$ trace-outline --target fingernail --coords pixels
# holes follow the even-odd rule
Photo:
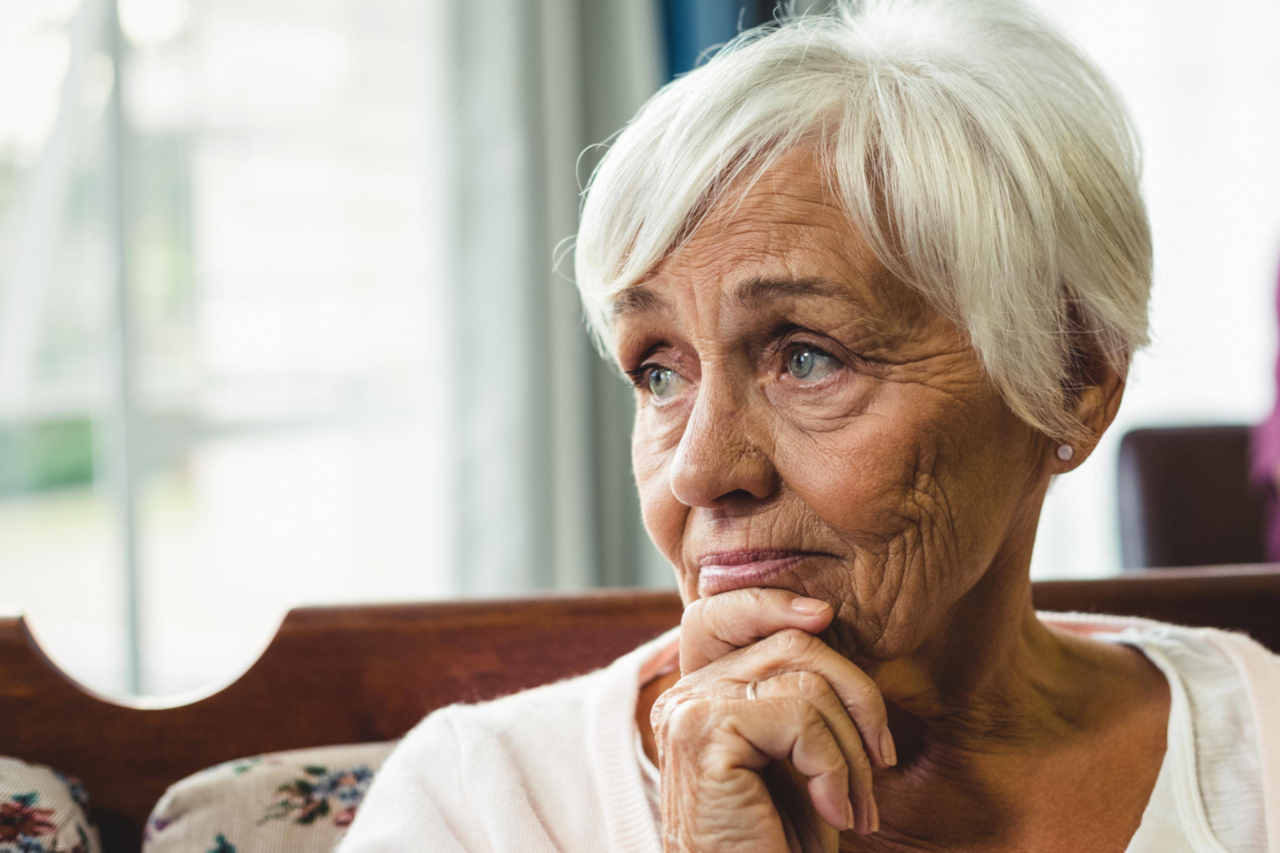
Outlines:
[[[822,601],[808,598],[797,598],[792,600],[790,606],[793,611],[803,616],[810,617],[817,616],[830,606],[827,603]]]
[[[880,822],[877,804],[873,797],[870,803],[871,826],[870,831],[872,833],[877,833],[880,828]]]
[[[879,747],[881,756],[887,765],[892,766],[896,766],[898,760],[896,751],[896,747],[892,736],[888,729],[884,729],[880,737]]]
[[[851,801],[846,800],[846,823],[845,830],[854,830],[856,826],[854,811]]]

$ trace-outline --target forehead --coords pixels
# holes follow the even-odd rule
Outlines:
[[[774,288],[774,292],[833,296],[836,289],[844,302],[857,302],[866,313],[884,319],[918,320],[925,306],[916,293],[892,276],[863,240],[842,208],[838,194],[812,150],[803,149],[786,154],[754,181],[730,187],[681,246],[666,256],[647,276],[617,294],[613,310],[615,322],[633,314],[649,314],[675,308],[670,297],[678,290],[718,291],[721,298],[755,288],[763,281],[821,283],[819,287]]]

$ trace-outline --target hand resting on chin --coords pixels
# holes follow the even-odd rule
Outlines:
[[[649,686],[639,705],[640,712],[651,705],[652,746],[661,771],[663,823],[666,849],[754,853],[837,850],[840,831],[876,832],[880,824],[873,789],[873,772],[896,764],[896,752],[880,691],[868,675],[817,637],[835,615],[829,604],[780,589],[737,589],[691,602],[682,619],[679,681],[667,679]]]

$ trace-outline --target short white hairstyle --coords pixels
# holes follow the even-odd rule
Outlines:
[[[610,146],[586,188],[575,252],[575,274],[590,326],[605,353],[613,351],[612,304],[621,290],[639,281],[687,241],[703,217],[733,187],[748,186],[789,150],[814,145],[851,223],[885,267],[967,335],[991,381],[1016,415],[1051,438],[1068,441],[1084,436],[1072,411],[1077,389],[1089,383],[1085,366],[1102,360],[1125,377],[1134,351],[1146,343],[1152,254],[1149,227],[1139,188],[1140,166],[1135,133],[1117,93],[1094,64],[1047,20],[1018,0],[837,0],[827,13],[787,15],[779,22],[744,33],[651,98]]]

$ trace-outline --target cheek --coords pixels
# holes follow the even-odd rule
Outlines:
[[[673,431],[660,424],[655,424],[642,411],[637,413],[632,440],[632,461],[644,524],[651,539],[661,552],[676,568],[677,573],[683,574],[680,551],[688,509],[674,497],[669,484],[668,465],[678,445],[678,432],[672,437]]]
[[[873,591],[886,582],[899,593],[936,595],[941,589],[962,589],[979,577],[996,554],[1024,492],[1026,428],[996,400],[987,405],[970,404],[957,411],[954,403],[931,405],[933,401],[914,396],[883,405],[839,431],[820,435],[792,433],[791,440],[779,443],[780,472],[800,501],[857,555],[857,572]],[[905,610],[924,606],[918,599]]]
[[[868,546],[895,535],[902,527],[902,508],[910,499],[914,484],[914,466],[910,460],[919,453],[909,431],[901,428],[883,430],[865,422],[859,422],[835,433],[796,435],[791,441],[779,442],[776,453],[781,476],[802,503],[850,544]]]
[[[829,596],[849,602],[840,619],[848,633],[841,641],[850,648],[875,649],[877,657],[894,658],[917,643],[938,609],[972,579],[978,561],[959,556],[960,540],[973,540],[959,531],[951,510],[959,508],[947,495],[955,489],[948,470],[948,445],[929,424],[900,417],[870,416],[840,431],[791,443],[787,454],[778,456],[786,470],[783,475],[798,500],[839,542],[844,564],[828,576],[817,580]]]

